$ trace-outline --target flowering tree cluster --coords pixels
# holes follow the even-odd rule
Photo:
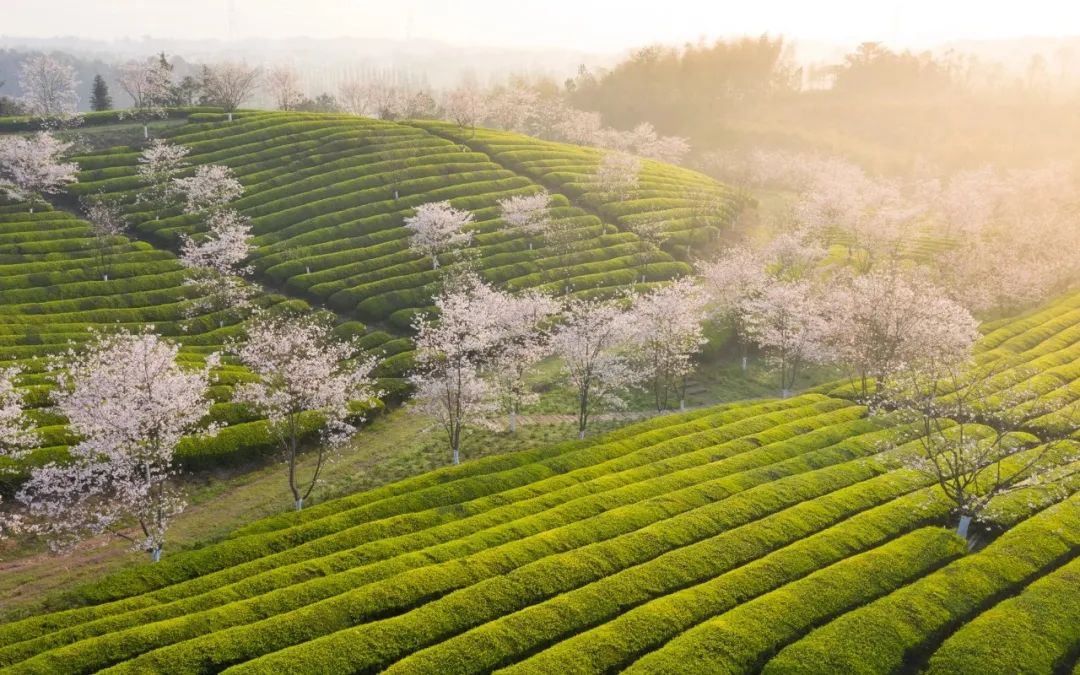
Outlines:
[[[177,191],[184,196],[184,209],[186,213],[198,213],[220,209],[243,194],[243,186],[235,177],[231,168],[223,165],[202,165],[197,167],[193,176],[172,179],[172,184]]]
[[[211,211],[207,217],[208,232],[198,240],[182,234],[180,258],[181,263],[191,271],[184,284],[197,288],[199,295],[191,310],[241,310],[247,308],[255,289],[241,278],[251,274],[252,268],[243,264],[251,252],[251,227],[247,219],[233,209]]]
[[[148,123],[156,118],[163,118],[167,116],[166,107],[172,99],[172,67],[163,54],[139,61],[133,60],[126,63],[119,68],[118,81],[121,87],[132,99],[132,107],[119,113],[119,119],[132,118],[143,122],[143,138],[149,138]]]
[[[70,162],[64,162],[60,159],[71,147],[72,143],[59,140],[48,132],[40,132],[33,136],[7,136],[0,139],[0,193],[5,193],[16,199],[29,200],[29,212],[33,212],[36,200],[40,194],[58,194],[66,185],[77,182],[78,164]]]
[[[448,201],[425,203],[416,208],[413,215],[405,218],[405,226],[411,233],[410,246],[417,254],[431,258],[433,269],[439,268],[439,255],[458,247],[467,246],[472,240],[473,232],[463,229],[473,221],[473,214],[467,211],[453,208]]]
[[[270,70],[266,78],[266,86],[273,97],[277,108],[286,111],[295,109],[305,98],[300,82],[299,74],[290,66],[279,66]]]
[[[644,295],[634,296],[629,312],[630,319],[627,326],[627,338],[632,347],[629,351],[630,363],[642,380],[648,382],[658,411],[666,410],[671,395],[678,394],[680,410],[685,407],[686,379],[694,370],[694,357],[706,342],[703,326],[706,316],[707,295],[701,287],[685,277]]]
[[[112,533],[131,542],[134,549],[148,552],[155,561],[160,558],[169,521],[183,509],[183,501],[169,483],[175,472],[174,452],[182,436],[197,432],[213,432],[214,428],[201,425],[212,403],[207,396],[211,368],[217,364],[216,356],[207,357],[204,368],[193,370],[181,366],[176,357],[180,348],[147,330],[140,333],[122,331],[95,335],[86,349],[68,354],[59,364],[58,389],[52,394],[58,409],[81,439],[70,451],[70,462],[52,463],[35,469],[16,497],[25,505],[32,530],[47,537],[54,546],[61,547],[88,536]],[[134,534],[125,527],[133,521],[139,528]]]
[[[212,104],[220,106],[231,115],[244,101],[251,97],[258,86],[261,72],[258,67],[239,62],[227,61],[203,66],[200,83],[204,99]]]
[[[249,403],[267,418],[283,452],[288,469],[288,483],[296,507],[299,511],[316,486],[326,460],[353,435],[356,423],[363,421],[363,412],[350,407],[352,402],[370,403],[380,395],[370,376],[375,364],[374,358],[356,358],[359,350],[354,343],[335,338],[330,324],[318,315],[300,317],[280,316],[257,317],[249,326],[246,340],[232,346],[242,363],[260,378],[257,382],[243,384],[236,388],[233,400]],[[316,464],[306,479],[299,474],[298,460],[307,431],[305,417],[316,417],[321,440],[316,446]]]

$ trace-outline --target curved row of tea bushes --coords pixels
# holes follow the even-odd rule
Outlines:
[[[927,673],[985,672],[1037,673],[1062,671],[1077,654],[1080,636],[1080,558],[1074,558],[1071,562],[1033,583],[1017,596],[1001,603],[964,626],[945,641],[928,664]]]
[[[938,527],[928,527],[910,533],[870,551],[835,563],[808,576],[743,604],[683,634],[660,649],[645,656],[626,670],[630,673],[679,672],[685,673],[750,672],[760,669],[776,650],[824,620],[878,597],[928,573],[964,553],[967,544],[956,534]]]
[[[917,661],[945,635],[977,614],[987,604],[1036,578],[1063,558],[1073,555],[1080,543],[1080,499],[1073,498],[1050,508],[1016,525],[980,552],[965,557],[875,602],[845,614],[783,650],[765,669],[771,673],[876,672],[896,672],[905,664]],[[982,672],[1006,672],[992,668]]]
[[[856,408],[835,400],[812,396],[752,405],[725,406],[681,422],[678,416],[666,427],[645,426],[640,434],[607,442],[602,439],[586,444],[572,442],[508,456],[514,462],[491,458],[479,461],[475,470],[466,465],[436,472],[436,480],[409,479],[405,484],[413,490],[377,489],[371,499],[348,497],[329,503],[289,530],[274,529],[232,539],[198,550],[173,556],[153,566],[118,573],[82,591],[81,602],[98,604],[0,626],[0,643],[7,644],[43,634],[47,627],[60,627],[130,609],[168,602],[249,578],[255,571],[263,571],[352,548],[381,536],[415,535],[425,529],[455,522],[470,512],[478,515],[495,508],[554,494],[558,502],[572,490],[608,475],[730,442],[742,436],[755,436],[769,431],[772,440],[781,440],[808,428],[792,424],[805,417]],[[761,437],[745,444],[750,449],[763,443]]]

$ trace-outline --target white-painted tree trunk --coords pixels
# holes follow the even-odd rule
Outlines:
[[[234,113],[231,112],[227,113],[227,118],[229,122],[232,122],[233,120],[233,114]]]
[[[680,398],[680,402],[679,407],[680,411],[684,411],[686,407],[684,398]]]
[[[971,521],[972,520],[971,516],[965,515],[961,515],[957,529],[957,534],[967,540]]]
[[[437,256],[433,255],[432,258],[433,266],[433,270],[437,270],[439,267],[439,262]]]
[[[148,134],[148,125],[144,124],[143,130],[144,134],[144,139],[148,139],[149,135]]]
[[[781,393],[781,397],[782,399],[786,399],[790,398],[791,394],[791,390],[787,389],[782,389]]]
[[[104,281],[108,281],[108,274],[106,273],[107,274],[103,274],[103,279]]]
[[[517,425],[517,416],[516,411],[512,410],[510,411],[509,420],[510,418],[509,427],[510,433],[516,433]]]
[[[585,437],[585,433],[586,433],[584,429],[583,429],[578,432],[578,439],[584,439]]]
[[[162,553],[162,547],[158,547],[151,550],[150,554],[152,562],[156,563],[160,561]]]
[[[744,374],[748,371],[748,357],[744,355],[741,359],[741,369]]]
[[[303,504],[303,499],[302,497],[295,499],[294,506],[295,510],[298,511],[302,510]]]
[[[459,449],[454,446],[453,451],[452,461],[453,465],[458,465],[460,462]]]

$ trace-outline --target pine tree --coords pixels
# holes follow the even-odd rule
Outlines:
[[[112,101],[107,84],[100,75],[95,75],[92,88],[91,105],[93,111],[105,111],[112,109]]]

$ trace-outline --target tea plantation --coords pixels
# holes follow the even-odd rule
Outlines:
[[[834,385],[787,400],[752,400],[652,418],[599,437],[490,456],[248,524],[221,541],[115,574],[50,600],[50,611],[0,624],[0,670],[17,673],[146,672],[643,673],[720,673],[1076,672],[1079,647],[1080,466],[1062,459],[1067,491],[1046,503],[1018,493],[997,498],[985,545],[975,550],[944,525],[951,505],[933,480],[898,461],[921,430],[855,403],[845,387]],[[476,213],[476,266],[486,278],[506,286],[588,295],[612,293],[637,279],[635,219],[659,218],[671,236],[647,271],[656,283],[688,271],[684,245],[711,242],[732,227],[739,203],[726,189],[695,173],[646,161],[639,193],[625,202],[594,192],[587,178],[599,158],[592,150],[439,123],[395,123],[333,115],[244,113],[230,123],[197,113],[169,135],[192,149],[193,164],[227,163],[247,188],[237,206],[255,225],[257,278],[268,289],[257,300],[267,305],[306,300],[339,311],[343,328],[391,356],[383,374],[399,373],[408,358],[407,320],[428,305],[437,277],[429,261],[410,252],[401,219],[419,204],[442,198]],[[93,268],[94,244],[85,223],[66,213],[5,207],[0,219],[0,360],[24,365],[22,384],[43,401],[46,385],[38,362],[93,326],[150,323],[183,343],[186,357],[197,361],[240,327],[208,314],[183,323],[181,269],[167,247],[198,226],[190,216],[144,212],[134,203],[136,148],[82,155],[79,193],[107,192],[129,199],[141,242],[118,237],[109,243],[115,259],[107,282]],[[1003,399],[1022,387],[1048,402],[1080,398],[1080,294],[987,327],[977,352],[980,364],[1001,366],[993,382]],[[552,191],[558,216],[575,223],[574,247],[558,251],[501,229],[496,200],[543,188]],[[229,384],[250,376],[237,366],[224,366],[214,413],[237,435],[259,427],[229,403]],[[68,440],[61,421],[40,410],[34,414],[49,442],[38,454],[60,453]],[[233,452],[259,443],[247,439],[233,447],[186,445],[185,457]],[[1061,422],[1052,415],[1031,415],[1026,430],[1037,437]]]
[[[900,466],[895,458],[920,432],[839,397],[809,393],[792,399],[751,401],[655,418],[586,442],[572,442],[478,460],[251,524],[225,541],[110,577],[63,598],[66,609],[0,625],[0,662],[15,672],[85,672],[106,668],[119,672],[263,672],[307,670],[318,672],[632,672],[899,672],[917,665],[933,672],[1042,672],[1066,672],[1076,661],[1080,627],[1073,588],[1080,541],[1080,500],[1074,495],[1045,506],[1019,494],[1000,497],[995,539],[975,553],[940,523],[950,507],[928,477]],[[1055,319],[1080,304],[1078,296],[995,328],[984,339],[982,359],[1016,355],[1029,362],[1065,357],[1079,323]]]

